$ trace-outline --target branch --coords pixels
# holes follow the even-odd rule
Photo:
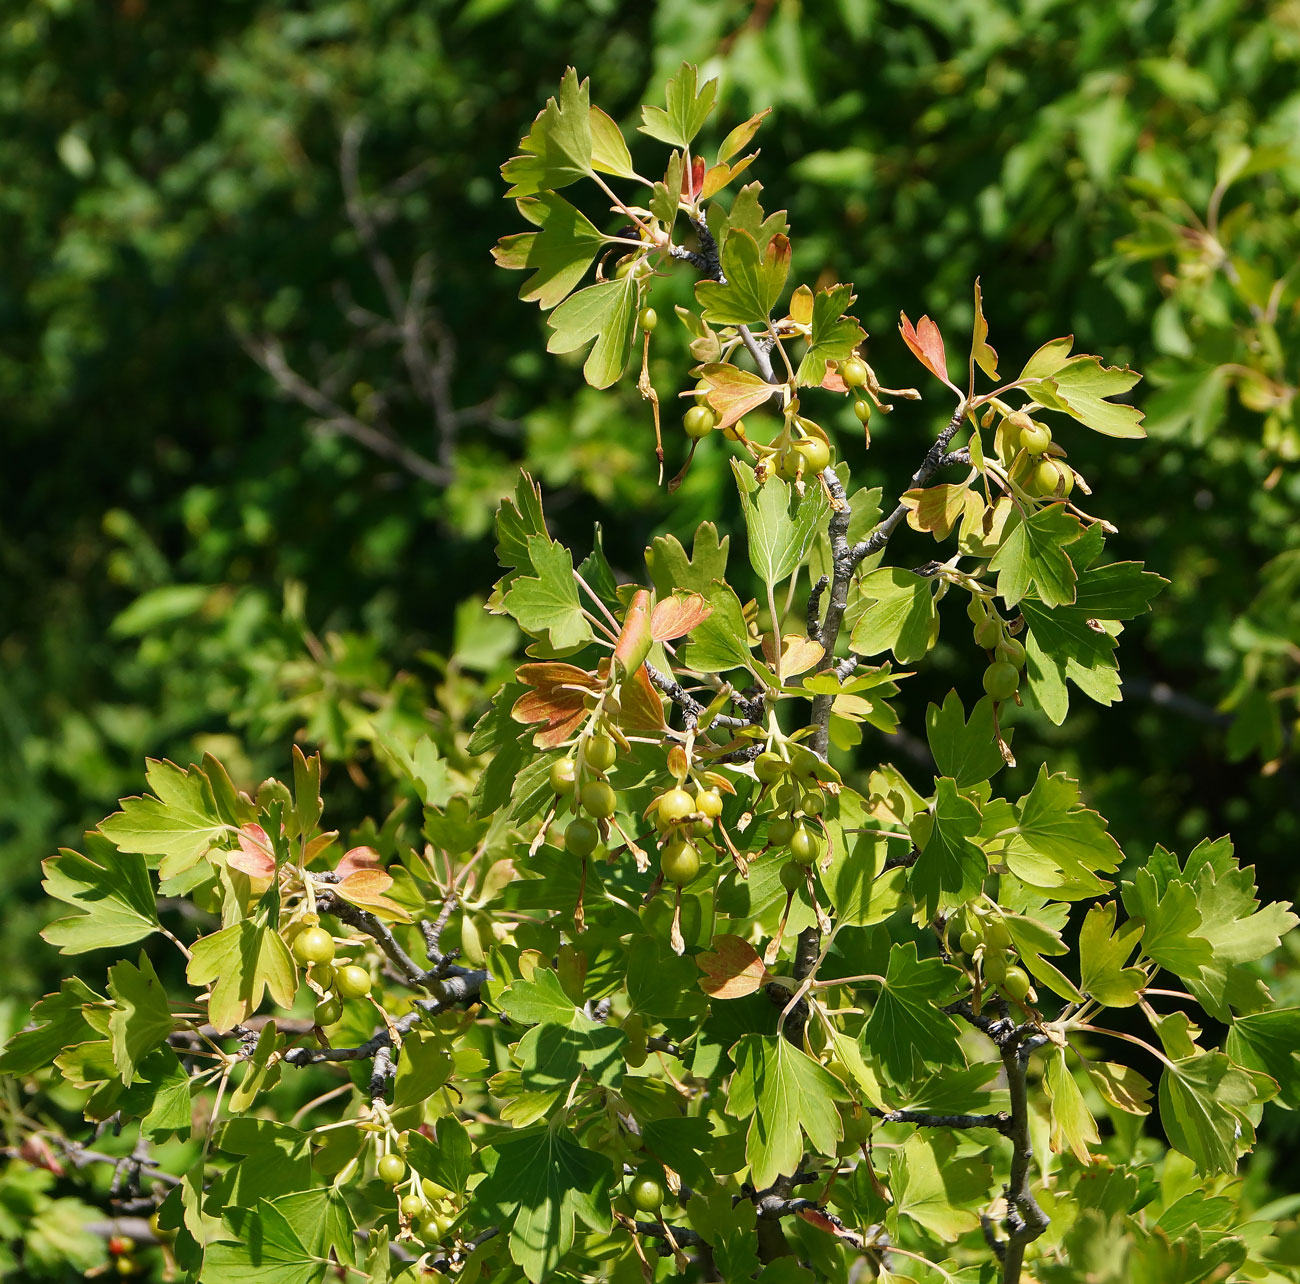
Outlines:
[[[673,679],[663,674],[647,662],[644,667],[651,683],[666,695],[683,710],[684,719],[687,729],[692,729],[708,706],[694,697]],[[731,730],[739,730],[755,724],[759,719],[748,719],[717,713],[710,723]]]
[[[432,978],[430,972],[419,967],[396,940],[389,929],[374,915],[353,905],[331,891],[325,890],[315,893],[318,912],[332,915],[344,923],[372,937],[409,983],[423,988]]]
[[[1010,1136],[1012,1117],[1006,1113],[940,1115],[911,1110],[884,1111],[868,1106],[864,1110],[873,1117],[887,1123],[905,1123],[925,1127],[941,1127],[959,1129],[989,1128]]]
[[[1005,1224],[1007,1235],[1002,1256],[1003,1284],[1019,1284],[1026,1246],[1045,1232],[1050,1223],[1049,1217],[1036,1202],[1030,1186],[1030,1174],[1033,1158],[1026,1080],[1028,1050],[1019,1046],[1018,1040],[1010,1040],[1001,1050],[1010,1094],[1011,1127],[1008,1133],[1012,1143],[1011,1173],[1006,1192],[1008,1208]]]

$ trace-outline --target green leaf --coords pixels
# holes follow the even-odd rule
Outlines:
[[[1049,1053],[1043,1080],[1049,1104],[1051,1126],[1050,1135],[1051,1149],[1058,1154],[1069,1149],[1081,1164],[1088,1165],[1093,1158],[1088,1147],[1098,1145],[1100,1140],[1095,1121],[1085,1102],[1083,1095],[1067,1064],[1065,1049],[1059,1048]]]
[[[937,780],[932,828],[912,868],[910,880],[914,895],[925,904],[927,914],[933,916],[941,904],[954,905],[962,903],[978,891],[989,866],[984,852],[973,840],[981,828],[980,812],[972,801],[959,793],[954,780],[944,777]]]
[[[109,1020],[109,1033],[112,1041],[114,1062],[124,1083],[129,1085],[136,1081],[139,1063],[152,1052],[164,1045],[173,1028],[173,1020],[168,1004],[166,992],[147,955],[142,950],[138,968],[125,960],[111,967],[108,974],[108,993],[116,1002]]]
[[[548,317],[548,324],[553,332],[548,339],[547,350],[553,353],[567,353],[581,348],[595,338],[595,343],[584,365],[584,376],[588,384],[599,389],[607,388],[620,379],[626,369],[632,351],[639,294],[636,278],[630,274],[625,277],[599,282],[577,292],[560,304]]]
[[[606,239],[584,215],[560,196],[547,192],[517,200],[520,213],[541,231],[517,234],[503,238],[493,252],[497,266],[515,270],[529,270],[533,273],[520,288],[519,297],[526,301],[536,301],[544,311],[555,307],[575,289],[587,272]]]
[[[223,1217],[233,1238],[208,1245],[201,1274],[204,1284],[246,1284],[254,1280],[278,1284],[320,1284],[326,1274],[339,1269],[332,1255],[345,1263],[353,1261],[352,1237],[353,1221],[345,1203],[326,1188],[288,1193],[274,1200],[260,1199],[254,1208],[226,1207]]]
[[[758,245],[767,245],[775,236],[788,236],[789,226],[784,210],[766,216],[758,199],[762,184],[755,182],[741,188],[728,211],[717,201],[710,202],[707,211],[708,226],[717,244],[721,247],[733,230],[742,230],[748,233]]]
[[[104,1000],[76,977],[67,977],[62,982],[59,992],[45,996],[34,1005],[30,1014],[34,1026],[14,1034],[8,1041],[0,1058],[0,1073],[20,1077],[28,1075],[49,1065],[62,1049],[89,1040],[94,1033],[82,1009],[87,1005],[103,1004]]]
[[[985,695],[975,706],[967,724],[961,701],[955,691],[949,691],[941,709],[932,704],[928,706],[926,717],[927,740],[941,776],[954,778],[957,788],[962,789],[989,779],[1005,765],[996,740],[993,715],[993,701]]]
[[[901,664],[913,663],[923,657],[933,644],[937,633],[937,619],[933,596],[934,581],[898,567],[883,567],[869,573],[857,582],[857,598],[869,604],[853,626],[850,642],[851,649],[861,655],[873,655],[890,649]]]
[[[496,517],[497,544],[495,551],[499,564],[508,571],[526,571],[532,569],[529,539],[547,534],[542,505],[541,488],[526,471],[521,470],[517,479],[514,499],[502,498]],[[512,577],[507,575],[500,583],[507,584]]]
[[[709,597],[715,581],[725,581],[729,536],[719,539],[716,526],[708,521],[697,526],[693,539],[691,556],[687,557],[683,544],[674,536],[658,536],[646,550],[645,560],[657,598],[661,600],[671,595],[676,588]]]
[[[193,1110],[190,1075],[170,1047],[161,1047],[146,1055],[139,1064],[137,1082],[124,1091],[117,1104],[124,1118],[140,1117],[142,1129],[151,1140],[160,1141],[176,1133],[188,1139],[193,1121]]]
[[[1064,548],[1080,538],[1084,532],[1081,524],[1062,503],[1051,503],[1037,510],[1025,521],[1017,511],[1008,521],[1004,541],[989,563],[989,569],[998,572],[997,590],[1009,606],[1015,606],[1034,586],[1043,603],[1051,608],[1075,602],[1076,590],[1076,572]]]
[[[798,368],[797,383],[801,386],[820,386],[826,375],[827,362],[847,359],[867,336],[854,318],[844,315],[856,298],[851,285],[840,284],[817,292],[814,298],[809,345]]]
[[[820,485],[807,486],[803,496],[779,477],[771,476],[760,485],[749,465],[733,459],[732,466],[736,479],[747,528],[749,557],[752,567],[766,585],[773,586],[784,581],[799,567],[814,537],[829,512],[829,504]]]
[[[1212,962],[1213,952],[1209,941],[1200,932],[1202,920],[1196,901],[1195,889],[1182,879],[1168,877],[1169,866],[1176,870],[1172,855],[1158,847],[1151,861],[1156,868],[1135,868],[1132,880],[1122,883],[1122,899],[1127,912],[1137,921],[1144,924],[1142,947],[1144,955],[1181,977],[1196,976]]]
[[[186,975],[191,984],[212,987],[208,1002],[209,1018],[218,1031],[227,1032],[260,1007],[265,991],[269,989],[274,1002],[283,1007],[292,1006],[296,987],[296,972],[288,948],[277,932],[250,919],[232,925],[195,943]]]
[[[1099,357],[1079,353],[1054,371],[1046,382],[1051,392],[1036,387],[1031,392],[1050,409],[1061,410],[1098,433],[1117,438],[1142,438],[1147,435],[1141,426],[1142,412],[1134,407],[1106,400],[1126,393],[1141,379],[1141,375],[1127,368],[1111,368],[1103,366]]]
[[[1114,1008],[1135,1006],[1147,981],[1146,975],[1140,968],[1126,966],[1143,934],[1144,926],[1141,920],[1129,919],[1116,932],[1115,927],[1117,907],[1113,901],[1090,908],[1080,931],[1081,988],[1085,994],[1105,1006]]]
[[[697,283],[695,290],[705,320],[714,324],[767,326],[770,314],[780,297],[785,285],[790,265],[790,242],[784,235],[773,236],[760,251],[760,245],[748,231],[737,229],[730,231],[722,245],[721,260],[726,282],[704,280]]]
[[[1166,1064],[1158,1089],[1161,1122],[1172,1145],[1193,1160],[1201,1174],[1234,1174],[1239,1156],[1254,1143],[1253,1115],[1261,1098],[1257,1083],[1248,1072],[1232,1064],[1224,1053],[1208,1052]]]
[[[1226,1053],[1235,1064],[1267,1074],[1278,1083],[1281,1100],[1293,1109],[1300,1106],[1300,1007],[1284,1007],[1236,1017],[1232,1021],[1225,1047]]]
[[[677,955],[666,941],[651,936],[636,936],[629,944],[626,969],[626,989],[632,1010],[662,1020],[701,1015],[707,1010],[707,1001],[698,987],[699,970],[693,958]]]
[[[957,1139],[945,1134],[923,1135],[918,1132],[911,1135],[890,1157],[890,1190],[894,1200],[888,1217],[897,1225],[897,1219],[905,1217],[942,1240],[951,1242],[964,1233],[978,1228],[979,1220],[975,1208],[986,1199],[993,1177],[992,1167],[975,1155],[957,1156]]]
[[[751,1279],[759,1270],[755,1229],[757,1210],[751,1201],[742,1199],[734,1203],[728,1190],[719,1184],[695,1193],[685,1204],[686,1216],[690,1224],[712,1248],[719,1280],[738,1281]]]
[[[593,634],[589,623],[583,614],[573,570],[572,556],[568,549],[544,535],[533,535],[527,541],[530,562],[537,575],[516,577],[502,598],[502,608],[512,616],[524,631],[538,638],[544,637],[556,653],[570,652],[592,640]]]
[[[523,154],[513,158],[501,167],[503,178],[512,185],[507,193],[508,197],[516,198],[566,186],[593,172],[593,150],[590,120],[589,81],[580,81],[574,68],[567,68],[563,78],[558,99],[550,98],[521,143]]]
[[[887,971],[863,1033],[863,1041],[895,1083],[906,1084],[928,1064],[960,1064],[959,1031],[954,1018],[940,1009],[952,998],[959,973],[936,958],[918,959],[916,942],[891,945]]]
[[[451,1078],[453,1064],[445,1036],[433,1030],[415,1030],[403,1036],[393,1093],[393,1108],[397,1109],[426,1101]]]
[[[671,146],[688,148],[712,111],[717,91],[717,80],[707,80],[701,87],[697,85],[697,68],[685,61],[666,85],[666,109],[648,105],[642,107],[643,124],[638,127],[640,131]]]
[[[475,1199],[483,1208],[499,1208],[503,1222],[508,1222],[510,1256],[533,1284],[538,1284],[556,1270],[573,1245],[575,1216],[592,1229],[602,1231],[609,1227],[608,1188],[614,1177],[607,1159],[580,1146],[568,1129],[558,1127],[521,1131],[493,1143],[497,1156],[494,1168],[475,1191]]]
[[[436,1124],[436,1142],[416,1132],[410,1132],[407,1158],[416,1171],[447,1189],[461,1195],[465,1193],[473,1166],[473,1148],[468,1131],[458,1119],[449,1115],[439,1119]]]
[[[592,145],[592,166],[594,170],[623,178],[632,178],[636,176],[627,144],[619,127],[607,113],[593,105],[589,113],[589,122]]]
[[[783,1038],[749,1034],[741,1038],[729,1052],[736,1067],[728,1092],[726,1111],[739,1119],[752,1116],[746,1139],[746,1159],[750,1167],[752,1184],[760,1190],[771,1185],[780,1175],[796,1173],[805,1151],[803,1136],[818,1154],[832,1155],[843,1130],[835,1101],[848,1099],[844,1085],[818,1062]]]
[[[556,972],[538,967],[530,980],[516,980],[500,997],[500,1009],[514,1022],[534,1026],[518,1043],[515,1056],[524,1072],[524,1083],[532,1090],[546,1090],[572,1084],[584,1068],[597,1081],[611,1086],[622,1074],[621,1048],[626,1038],[620,1030],[591,1019],[566,995]]]
[[[707,618],[693,629],[682,652],[684,663],[698,672],[723,672],[751,666],[750,640],[742,605],[734,592],[725,582],[715,581],[704,595],[713,610]]]
[[[93,833],[85,838],[86,856],[66,848],[43,862],[43,887],[48,896],[70,905],[82,912],[56,920],[41,932],[42,938],[65,954],[83,953],[89,950],[131,944],[158,930],[156,899],[144,858],[140,854],[118,852],[109,841]]]
[[[169,761],[150,760],[145,776],[156,797],[135,797],[122,800],[122,810],[103,820],[98,829],[122,852],[162,857],[161,877],[171,877],[192,867],[229,832],[230,827],[219,813],[207,776],[196,766],[184,769]]]
[[[1118,868],[1123,853],[1107,829],[1105,818],[1081,805],[1078,783],[1061,774],[1049,776],[1044,765],[1029,794],[1020,800],[1018,825],[1003,840],[1002,858],[1012,873],[1030,886],[1058,898],[1077,899],[1105,892],[1109,885],[1095,872],[1112,873]]]

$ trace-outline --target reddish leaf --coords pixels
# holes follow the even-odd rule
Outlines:
[[[600,691],[601,683],[594,676],[574,666],[556,662],[541,662],[521,666],[517,673],[522,683],[537,688],[518,698],[511,712],[514,720],[526,724],[544,724],[533,736],[535,746],[543,749],[557,747],[571,736],[586,716],[585,695]]]
[[[666,729],[662,699],[651,683],[643,665],[623,680],[620,689],[621,725],[628,731],[638,730],[660,732]]]
[[[344,854],[335,870],[342,880],[358,870],[383,870],[383,860],[376,850],[367,846],[360,846],[351,849]]]
[[[641,589],[636,592],[627,610],[618,641],[613,654],[623,671],[630,672],[640,667],[652,646],[652,637],[650,607],[651,596],[648,590]]]
[[[23,1140],[19,1150],[19,1156],[29,1164],[46,1169],[58,1177],[65,1176],[65,1169],[44,1137],[37,1133],[29,1133]]]
[[[656,642],[668,641],[685,636],[712,614],[713,608],[699,593],[683,595],[674,595],[656,604],[651,619],[651,635]]]
[[[373,910],[384,910],[387,916],[409,920],[409,915],[403,907],[383,894],[393,886],[393,878],[384,870],[364,868],[355,871],[335,885],[333,889],[337,894],[352,903]]]
[[[692,203],[698,198],[703,187],[706,166],[703,157],[697,156],[692,159],[691,173],[683,174],[682,187],[682,197]]]
[[[943,339],[937,326],[928,316],[923,316],[915,328],[905,313],[900,313],[900,331],[905,343],[922,364],[933,374],[946,384],[950,382],[947,371]]]
[[[997,353],[987,342],[988,328],[982,306],[982,294],[978,277],[974,287],[975,314],[972,343],[970,379],[972,392],[973,388],[974,364],[978,366],[990,379],[997,380]]]
[[[795,1214],[816,1228],[845,1241],[854,1247],[861,1249],[864,1245],[861,1236],[844,1226],[839,1219],[817,1208],[802,1208]]]
[[[238,834],[239,851],[230,853],[227,858],[227,863],[248,875],[257,884],[268,885],[275,872],[275,863],[271,840],[262,826],[251,823],[242,827]]]
[[[705,974],[698,982],[701,988],[713,997],[724,999],[740,998],[755,992],[771,978],[755,948],[741,937],[721,933],[713,938],[714,953],[702,953],[697,956],[697,963]]]
[[[701,368],[700,378],[709,385],[708,403],[719,416],[719,427],[725,427],[740,420],[745,414],[770,401],[779,391],[779,387],[771,384],[756,375],[726,363],[712,363]]]

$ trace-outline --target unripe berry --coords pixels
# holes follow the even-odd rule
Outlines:
[[[1001,621],[994,617],[988,617],[976,624],[974,632],[974,638],[977,644],[988,651],[995,648],[1003,637],[1003,631]]]
[[[583,747],[583,755],[586,765],[598,772],[604,772],[612,768],[617,759],[618,749],[612,738],[602,734],[594,734],[587,738]]]
[[[795,861],[791,859],[783,864],[779,872],[779,878],[782,886],[785,891],[792,893],[805,884],[807,876],[804,867]]]
[[[306,927],[294,937],[292,951],[298,962],[305,965],[330,963],[335,956],[335,944],[329,932],[319,927]]]
[[[700,861],[698,850],[688,839],[678,839],[667,844],[661,851],[660,858],[663,875],[666,880],[679,886],[687,884],[699,873]]]
[[[566,796],[572,794],[575,785],[576,765],[572,758],[564,758],[558,760],[551,765],[549,772],[549,782],[552,789],[557,795]]]
[[[704,405],[697,405],[689,409],[684,415],[683,422],[687,436],[695,440],[700,440],[713,431],[717,421],[711,409]]]
[[[641,1212],[650,1213],[657,1212],[663,1204],[666,1190],[658,1176],[650,1172],[637,1173],[629,1188],[629,1194],[635,1207]]]
[[[847,387],[851,389],[864,386],[868,378],[867,366],[859,358],[850,358],[841,362],[839,368],[840,376]]]
[[[872,406],[870,401],[865,398],[857,398],[853,403],[853,411],[859,422],[865,425],[869,422],[872,414]]]
[[[369,971],[358,964],[347,964],[335,970],[335,986],[340,997],[344,999],[355,999],[364,997],[370,993],[372,981]]]
[[[1008,996],[1017,1002],[1024,1002],[1028,996],[1032,987],[1028,976],[1023,969],[1017,966],[1008,968],[1001,983],[1001,987]]]
[[[987,694],[997,701],[1009,700],[1015,693],[1019,685],[1019,673],[1016,666],[1004,660],[997,660],[986,669],[983,675],[983,685]]]
[[[390,1153],[384,1155],[378,1160],[376,1169],[379,1179],[389,1185],[396,1186],[404,1177],[406,1173],[406,1162],[397,1154]]]
[[[695,798],[696,810],[710,819],[715,819],[721,816],[724,806],[724,800],[718,790],[700,788],[696,793]]]
[[[818,437],[807,437],[794,444],[794,448],[803,458],[805,475],[818,474],[828,466],[831,453],[829,445]]]
[[[663,830],[682,821],[687,817],[695,813],[697,809],[695,800],[689,792],[681,788],[673,788],[660,795],[656,808],[657,825]]]
[[[585,783],[581,791],[581,803],[583,810],[593,817],[606,819],[614,815],[617,805],[617,794],[606,780],[591,780]]]
[[[765,784],[770,784],[776,781],[785,772],[787,765],[777,752],[765,751],[754,760],[754,768],[755,774],[759,781]]]
[[[595,822],[584,816],[579,816],[572,820],[565,831],[564,838],[564,846],[572,855],[582,858],[590,856],[596,849],[600,841],[600,834]]]
[[[1021,446],[1031,455],[1039,455],[1045,450],[1052,440],[1050,429],[1045,425],[1031,421],[1030,426],[1022,430],[1020,437]]]
[[[1005,637],[997,645],[997,658],[1012,664],[1019,668],[1025,663],[1025,648],[1017,639]]]
[[[653,332],[656,328],[658,323],[658,317],[656,311],[651,307],[646,307],[641,310],[638,318],[641,329],[648,334]]]
[[[788,848],[793,859],[803,866],[811,865],[817,858],[819,853],[817,840],[814,834],[804,824],[798,824],[788,842]]]

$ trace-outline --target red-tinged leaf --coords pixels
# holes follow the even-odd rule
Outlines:
[[[65,1169],[58,1159],[48,1141],[39,1133],[29,1133],[23,1140],[19,1150],[19,1157],[29,1164],[46,1169],[57,1177],[65,1176]]]
[[[944,343],[937,325],[927,316],[923,316],[915,327],[905,313],[900,313],[900,331],[905,343],[922,364],[933,374],[946,384],[950,382],[947,371]]]
[[[651,596],[648,590],[641,589],[636,592],[627,610],[619,638],[614,651],[614,658],[622,672],[632,672],[642,665],[653,643],[651,628]]]
[[[594,676],[574,666],[556,662],[540,662],[521,666],[518,671],[519,680],[536,689],[520,697],[512,708],[511,715],[514,720],[526,724],[544,724],[533,736],[535,746],[546,749],[557,747],[571,736],[586,716],[585,695],[599,691],[602,684]]]
[[[700,370],[700,378],[709,385],[708,403],[719,417],[719,427],[725,427],[738,421],[746,414],[769,401],[779,392],[779,388],[767,382],[759,376],[726,363],[711,363]]]
[[[682,195],[685,200],[692,203],[698,198],[703,188],[706,165],[703,157],[697,155],[692,160],[691,172],[683,175],[682,186]]]
[[[786,634],[782,640],[781,671],[783,679],[806,672],[819,662],[824,654],[824,649],[820,643],[813,641],[802,634]],[[769,664],[774,666],[775,658],[772,635],[764,635],[762,639],[762,651]]]
[[[858,1234],[844,1226],[840,1221],[817,1208],[805,1208],[798,1211],[797,1216],[816,1228],[845,1241],[857,1248],[863,1248],[863,1240]]]
[[[763,121],[773,108],[769,107],[754,115],[728,133],[718,150],[717,159],[719,163],[726,162],[745,148],[754,137]]]
[[[349,902],[368,909],[383,911],[386,917],[396,917],[405,921],[409,920],[409,914],[402,906],[388,898],[385,894],[393,885],[393,879],[386,871],[377,869],[359,869],[340,881],[332,890]]]
[[[656,604],[651,619],[651,634],[655,642],[669,641],[685,636],[712,614],[713,608],[701,594],[692,593],[684,595],[674,595]]]
[[[819,386],[825,390],[841,394],[846,394],[849,390],[838,370],[828,363],[824,377]]]
[[[358,871],[365,870],[383,870],[383,860],[379,853],[373,848],[366,846],[360,846],[351,849],[344,854],[335,871],[342,880]]]
[[[256,884],[260,882],[264,888],[274,876],[275,866],[272,843],[264,828],[256,823],[250,823],[240,828],[238,835],[239,850],[227,855],[227,863],[248,875]]]
[[[625,678],[620,687],[621,726],[626,730],[661,732],[666,729],[662,698],[650,682],[644,664]]]
[[[755,948],[741,937],[721,933],[712,939],[713,951],[699,954],[696,961],[705,975],[698,980],[699,987],[713,997],[724,999],[741,998],[755,992],[771,978]]]
[[[997,380],[997,353],[987,342],[988,328],[982,306],[982,294],[978,277],[974,287],[975,314],[971,355],[970,384],[972,393],[974,384],[974,366],[977,365],[990,379]]]
[[[958,522],[968,511],[978,516],[983,507],[981,498],[965,484],[942,484],[937,486],[910,490],[901,497],[900,502],[908,508],[907,524],[917,531],[930,532],[939,540],[947,539]]]

